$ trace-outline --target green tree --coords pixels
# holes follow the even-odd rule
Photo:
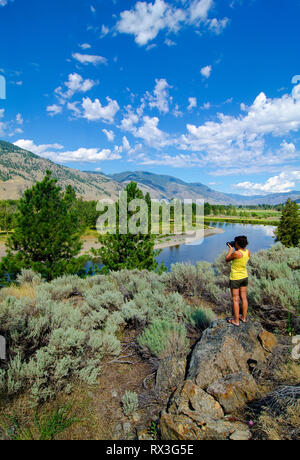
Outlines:
[[[118,271],[124,269],[137,269],[141,270],[145,269],[155,271],[165,270],[163,266],[159,267],[155,257],[159,255],[160,251],[154,251],[155,237],[149,231],[149,225],[147,234],[141,232],[134,234],[129,232],[121,235],[118,223],[119,221],[120,206],[117,202],[116,207],[117,220],[116,231],[114,234],[108,233],[99,236],[99,242],[103,245],[100,249],[92,251],[94,255],[100,258],[104,266],[100,271],[107,273],[110,271]],[[126,186],[127,198],[127,205],[134,199],[144,199],[143,193],[138,188],[136,183],[132,182]],[[130,218],[132,218],[135,212],[127,212],[127,229]],[[149,217],[149,196],[147,200],[146,218]]]
[[[211,215],[212,209],[211,205],[209,203],[205,202],[204,207],[204,215],[206,216]]]
[[[297,202],[290,199],[288,199],[282,211],[282,216],[278,227],[276,233],[277,241],[280,241],[284,246],[289,247],[295,247],[299,244],[300,240],[300,215],[298,206]]]
[[[1,230],[6,232],[7,233],[13,229],[14,223],[14,217],[16,210],[16,206],[14,202],[6,201],[1,201],[0,204],[0,228]]]
[[[80,234],[77,217],[70,209],[70,196],[71,190],[64,194],[56,184],[57,180],[51,177],[51,172],[47,171],[46,175],[42,181],[35,184],[32,188],[25,191],[24,196],[20,199],[15,219],[15,232],[7,241],[8,253],[2,260],[0,266],[0,272],[2,279],[8,274],[12,279],[19,273],[22,268],[30,268],[39,273],[45,278],[49,280],[67,273],[78,273],[83,267],[85,258],[76,258],[81,249]]]

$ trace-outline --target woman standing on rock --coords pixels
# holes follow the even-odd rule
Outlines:
[[[230,286],[233,302],[234,319],[228,320],[229,323],[238,327],[240,324],[240,319],[243,323],[247,323],[248,301],[247,296],[248,280],[247,264],[250,258],[250,251],[246,249],[248,241],[246,236],[239,236],[231,243],[227,243],[229,251],[226,257],[226,262],[232,262],[230,278]],[[240,318],[240,296],[242,300],[242,314]]]

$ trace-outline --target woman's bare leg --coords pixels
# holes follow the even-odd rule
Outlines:
[[[241,287],[240,290],[240,294],[242,301],[242,318],[241,318],[243,322],[246,322],[247,318],[248,308],[247,289],[249,289],[246,287]]]
[[[240,311],[239,300],[240,294],[239,289],[233,289],[231,290],[233,302],[233,306],[234,320],[230,322],[238,327],[239,324],[240,317],[239,315]]]

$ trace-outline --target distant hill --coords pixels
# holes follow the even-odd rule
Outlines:
[[[52,171],[54,177],[58,179],[58,184],[64,188],[68,185],[73,186],[79,196],[86,200],[96,200],[109,197],[116,200],[121,189],[131,181],[137,182],[140,188],[145,192],[149,192],[152,198],[161,199],[186,198],[195,200],[201,198],[212,204],[237,205],[246,205],[269,204],[274,205],[283,203],[290,197],[294,200],[300,200],[300,192],[273,194],[262,196],[244,196],[236,194],[228,194],[219,192],[201,183],[187,183],[177,178],[166,175],[160,175],[142,171],[121,173],[108,176],[98,172],[85,172],[59,165],[47,159],[38,156],[30,152],[5,141],[0,141],[0,199],[17,199],[23,194],[25,190],[44,177],[47,170]]]
[[[54,177],[58,179],[58,184],[64,188],[68,185],[73,186],[79,196],[81,196],[86,200],[95,200],[110,197],[115,200],[118,196],[118,193],[122,186],[111,178],[102,174],[94,174],[88,173],[58,165],[51,161],[40,157],[28,151],[22,149],[8,142],[0,141],[0,199],[17,199],[23,194],[25,190],[44,177],[46,170],[52,171]]]
[[[284,203],[290,196],[293,200],[300,199],[300,192],[280,193],[261,196],[247,196],[235,194],[228,194],[219,192],[212,189],[207,186],[200,183],[187,183],[177,178],[166,175],[159,175],[147,172],[139,171],[135,172],[127,172],[110,175],[114,180],[126,184],[131,181],[137,182],[142,190],[150,192],[152,198],[163,199],[171,199],[175,197],[183,199],[186,198],[195,199],[203,197],[208,202],[212,204],[235,205],[250,205],[267,204],[274,205]]]

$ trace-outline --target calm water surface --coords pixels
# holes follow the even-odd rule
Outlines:
[[[226,250],[226,242],[234,240],[235,236],[244,235],[248,237],[250,251],[255,252],[264,249],[269,249],[275,242],[275,238],[274,231],[277,227],[269,226],[243,224],[216,222],[210,222],[209,226],[223,229],[225,233],[213,235],[205,238],[201,245],[182,245],[163,249],[162,252],[157,259],[159,263],[163,262],[169,269],[173,263],[186,263],[195,264],[199,261],[204,261],[213,262],[220,254]]]

